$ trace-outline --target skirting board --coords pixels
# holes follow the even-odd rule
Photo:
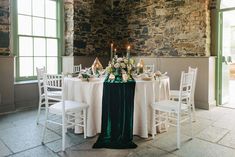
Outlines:
[[[195,106],[196,108],[209,110],[212,106],[216,106],[216,100],[214,100],[209,102],[195,101]]]
[[[15,110],[15,107],[14,106],[16,105],[12,104],[3,104],[5,105],[1,105],[0,108],[0,114],[5,113],[7,113]]]

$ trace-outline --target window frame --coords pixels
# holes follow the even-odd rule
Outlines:
[[[216,41],[217,46],[216,47],[217,53],[216,70],[216,105],[218,106],[222,105],[222,35],[223,30],[222,25],[223,12],[230,11],[231,11],[235,10],[235,7],[230,7],[221,9],[221,0],[217,0],[216,9],[216,18],[217,22],[216,29],[216,35],[217,43]]]
[[[18,0],[12,0],[11,3],[11,13],[12,11],[11,18],[12,27],[11,25],[12,34],[11,37],[12,37],[11,41],[12,45],[13,54],[15,57],[15,80],[16,82],[20,81],[35,80],[37,79],[37,76],[21,77],[20,76],[19,49],[19,37],[22,36],[28,36],[33,38],[37,37],[41,38],[40,37],[47,39],[57,39],[58,43],[57,48],[58,52],[57,57],[58,66],[57,69],[57,73],[61,73],[62,69],[62,54],[64,54],[64,22],[63,24],[64,18],[64,14],[63,16],[64,10],[63,5],[63,0],[55,0],[56,2],[56,16],[57,36],[55,37],[46,37],[44,32],[44,36],[28,35],[19,35],[18,33],[18,9],[17,4]],[[33,66],[33,68],[33,73],[35,70]],[[51,57],[46,55],[45,57]],[[34,58],[34,54],[32,57]],[[32,18],[31,21],[33,22]],[[19,14],[20,15],[22,15],[23,14]]]

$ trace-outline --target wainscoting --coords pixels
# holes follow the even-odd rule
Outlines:
[[[195,104],[197,108],[208,109],[212,106],[216,104],[215,97],[215,93],[216,89],[215,84],[216,84],[215,80],[216,68],[216,57],[157,57],[134,57],[137,63],[140,58],[143,59],[145,64],[155,64],[155,70],[159,70],[162,72],[167,72],[170,77],[171,89],[179,89],[181,71],[187,71],[189,66],[194,67],[198,67],[198,72],[196,88],[195,95]],[[72,72],[73,69],[71,67],[76,64],[81,64],[85,67],[90,67],[96,57],[75,56],[77,57],[70,56],[63,57],[63,68],[64,72]],[[109,59],[108,57],[104,58],[99,58],[103,65],[106,66],[108,63]]]
[[[216,104],[215,98],[216,86],[216,79],[215,81],[216,75],[216,58],[214,57],[170,57],[150,58],[145,58],[141,57],[141,59],[143,59],[145,64],[154,64],[156,68],[155,69],[159,70],[162,72],[167,72],[169,77],[170,77],[170,83],[171,89],[179,89],[181,71],[188,71],[188,67],[190,66],[195,68],[196,66],[198,69],[198,73],[195,92],[195,105],[197,108],[208,109],[212,106]],[[135,58],[137,62],[139,61],[140,57],[136,58]]]

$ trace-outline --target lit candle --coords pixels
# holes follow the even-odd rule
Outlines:
[[[126,56],[129,60],[130,56],[130,44],[127,48],[127,56]]]
[[[111,61],[113,58],[113,43],[111,43]]]
[[[114,56],[116,56],[117,49],[115,47],[114,52]]]
[[[137,65],[137,72],[138,74],[143,73],[143,71],[144,63],[142,59],[140,59],[139,63]]]

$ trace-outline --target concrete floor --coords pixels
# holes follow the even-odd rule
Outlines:
[[[235,109],[224,108],[220,107],[215,107],[209,111],[203,110],[197,110],[197,121],[193,123],[194,139],[189,141],[189,128],[186,123],[182,128],[182,147],[180,150],[176,150],[176,136],[175,128],[170,128],[168,132],[158,134],[155,140],[150,139],[144,139],[134,136],[134,142],[139,146],[135,149],[124,149],[120,150],[110,149],[92,149],[92,146],[98,137],[83,139],[83,135],[74,135],[70,130],[67,135],[66,148],[67,146],[66,152],[61,152],[61,130],[59,127],[52,125],[49,126],[51,130],[47,131],[47,141],[45,146],[41,146],[42,127],[43,121],[42,119],[41,124],[36,125],[35,121],[36,117],[36,110],[31,110],[0,116],[0,156],[23,157],[59,157],[57,156],[66,157],[111,157],[147,157],[235,157]],[[52,131],[53,128],[56,131]]]

